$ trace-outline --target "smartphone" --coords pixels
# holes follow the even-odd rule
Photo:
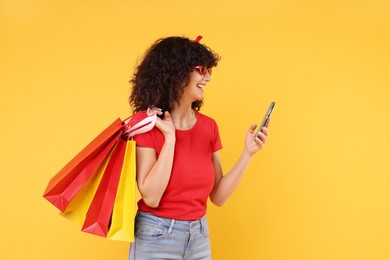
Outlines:
[[[271,102],[271,103],[261,123],[259,126],[259,130],[257,132],[255,136],[255,138],[258,138],[259,136],[259,132],[260,134],[262,129],[266,124],[267,122],[270,117],[273,110],[276,104],[276,102]]]

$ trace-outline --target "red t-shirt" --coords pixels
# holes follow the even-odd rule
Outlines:
[[[176,130],[176,140],[173,165],[169,182],[158,207],[154,208],[148,207],[141,199],[138,203],[139,210],[153,214],[157,216],[181,220],[195,220],[201,218],[206,214],[207,202],[208,197],[213,188],[215,180],[215,172],[212,160],[212,154],[222,148],[221,142],[216,122],[212,119],[196,111],[197,121],[193,128],[186,130]],[[155,126],[151,131],[141,134],[135,136],[136,145],[142,147],[147,147],[155,149],[158,157],[164,143],[164,136]]]

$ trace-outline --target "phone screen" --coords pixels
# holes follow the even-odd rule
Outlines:
[[[259,126],[259,128],[256,134],[255,138],[259,136],[259,134],[264,126],[265,126],[267,122],[270,117],[273,110],[276,104],[276,102],[271,102],[271,103],[261,123]]]

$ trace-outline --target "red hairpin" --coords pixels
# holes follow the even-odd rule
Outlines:
[[[198,36],[197,37],[194,41],[194,42],[199,43],[199,42],[203,37],[200,35]]]

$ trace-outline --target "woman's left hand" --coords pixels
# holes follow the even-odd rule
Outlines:
[[[266,127],[263,127],[261,132],[259,133],[258,137],[254,137],[257,135],[254,132],[256,128],[256,125],[251,125],[247,133],[246,138],[245,144],[245,148],[249,155],[250,156],[254,155],[256,153],[265,146],[269,134],[269,130],[268,130],[270,122],[269,118],[265,126]]]

